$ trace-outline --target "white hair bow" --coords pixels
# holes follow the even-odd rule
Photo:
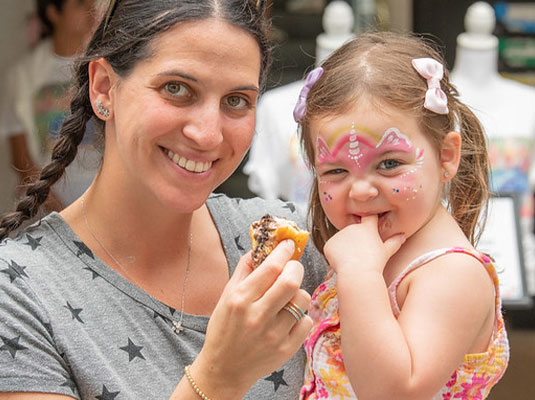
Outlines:
[[[443,65],[437,61],[431,58],[420,58],[412,60],[412,64],[415,69],[421,76],[427,80],[428,89],[425,96],[424,108],[439,114],[448,114],[449,110],[447,104],[447,97],[443,90],[441,89],[440,82],[444,74]]]

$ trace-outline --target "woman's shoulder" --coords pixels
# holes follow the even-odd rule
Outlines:
[[[294,222],[302,229],[308,230],[306,217],[302,211],[292,203],[279,200],[268,200],[256,197],[247,199],[235,198],[231,198],[223,194],[218,193],[211,195],[207,201],[207,205],[220,233],[232,236],[240,235],[248,237],[249,227],[251,223],[259,219],[267,213],[276,216],[285,218]],[[324,258],[316,248],[310,239],[305,247],[305,251],[300,260],[306,270],[303,286],[311,292],[322,282],[326,273],[327,266]]]
[[[229,218],[235,217],[243,223],[247,225],[254,221],[259,219],[267,213],[280,217],[284,217],[297,223],[300,228],[306,229],[306,218],[303,212],[291,202],[285,202],[281,200],[268,200],[257,197],[244,199],[242,198],[232,198],[220,193],[216,193],[211,195],[207,201],[207,204],[212,214],[222,214]]]
[[[12,279],[24,277],[29,269],[34,269],[36,273],[46,275],[43,271],[48,269],[57,270],[61,264],[57,261],[79,251],[84,251],[84,245],[76,237],[62,218],[56,213],[51,213],[40,220],[24,228],[15,235],[0,242],[0,272],[9,275]]]

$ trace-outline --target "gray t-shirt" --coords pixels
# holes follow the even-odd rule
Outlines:
[[[0,243],[0,391],[31,391],[63,394],[79,399],[168,399],[183,374],[183,368],[194,360],[204,342],[208,317],[185,314],[183,322],[185,330],[178,335],[172,329],[172,321],[178,321],[180,312],[160,302],[109,268],[86,247],[57,213],[52,213],[14,238]],[[240,257],[250,249],[249,224],[267,212],[292,219],[304,228],[304,220],[292,204],[275,201],[232,199],[220,194],[210,196],[207,204],[219,231],[231,274]],[[305,355],[302,348],[291,360],[277,370],[256,382],[244,399],[297,399],[303,380]],[[326,268],[325,262],[310,242],[301,260],[305,267],[304,289],[311,293],[322,282]]]

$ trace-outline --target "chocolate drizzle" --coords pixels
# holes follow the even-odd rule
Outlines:
[[[274,241],[274,235],[276,228],[276,221],[274,217],[269,214],[265,214],[260,220],[253,223],[251,227],[253,235],[252,235],[254,242],[252,257],[253,257],[253,266],[255,268],[262,263],[273,249],[275,244]]]

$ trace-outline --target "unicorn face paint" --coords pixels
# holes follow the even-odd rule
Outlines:
[[[379,214],[379,231],[383,239],[401,232],[409,235],[415,232],[428,220],[429,215],[435,211],[440,203],[441,185],[438,153],[418,127],[416,121],[402,113],[394,112],[379,112],[371,107],[356,107],[345,115],[311,121],[311,132],[316,142],[316,167],[318,175],[318,191],[321,203],[328,218],[335,227],[341,229],[349,224],[360,222],[361,217],[372,214]]]

